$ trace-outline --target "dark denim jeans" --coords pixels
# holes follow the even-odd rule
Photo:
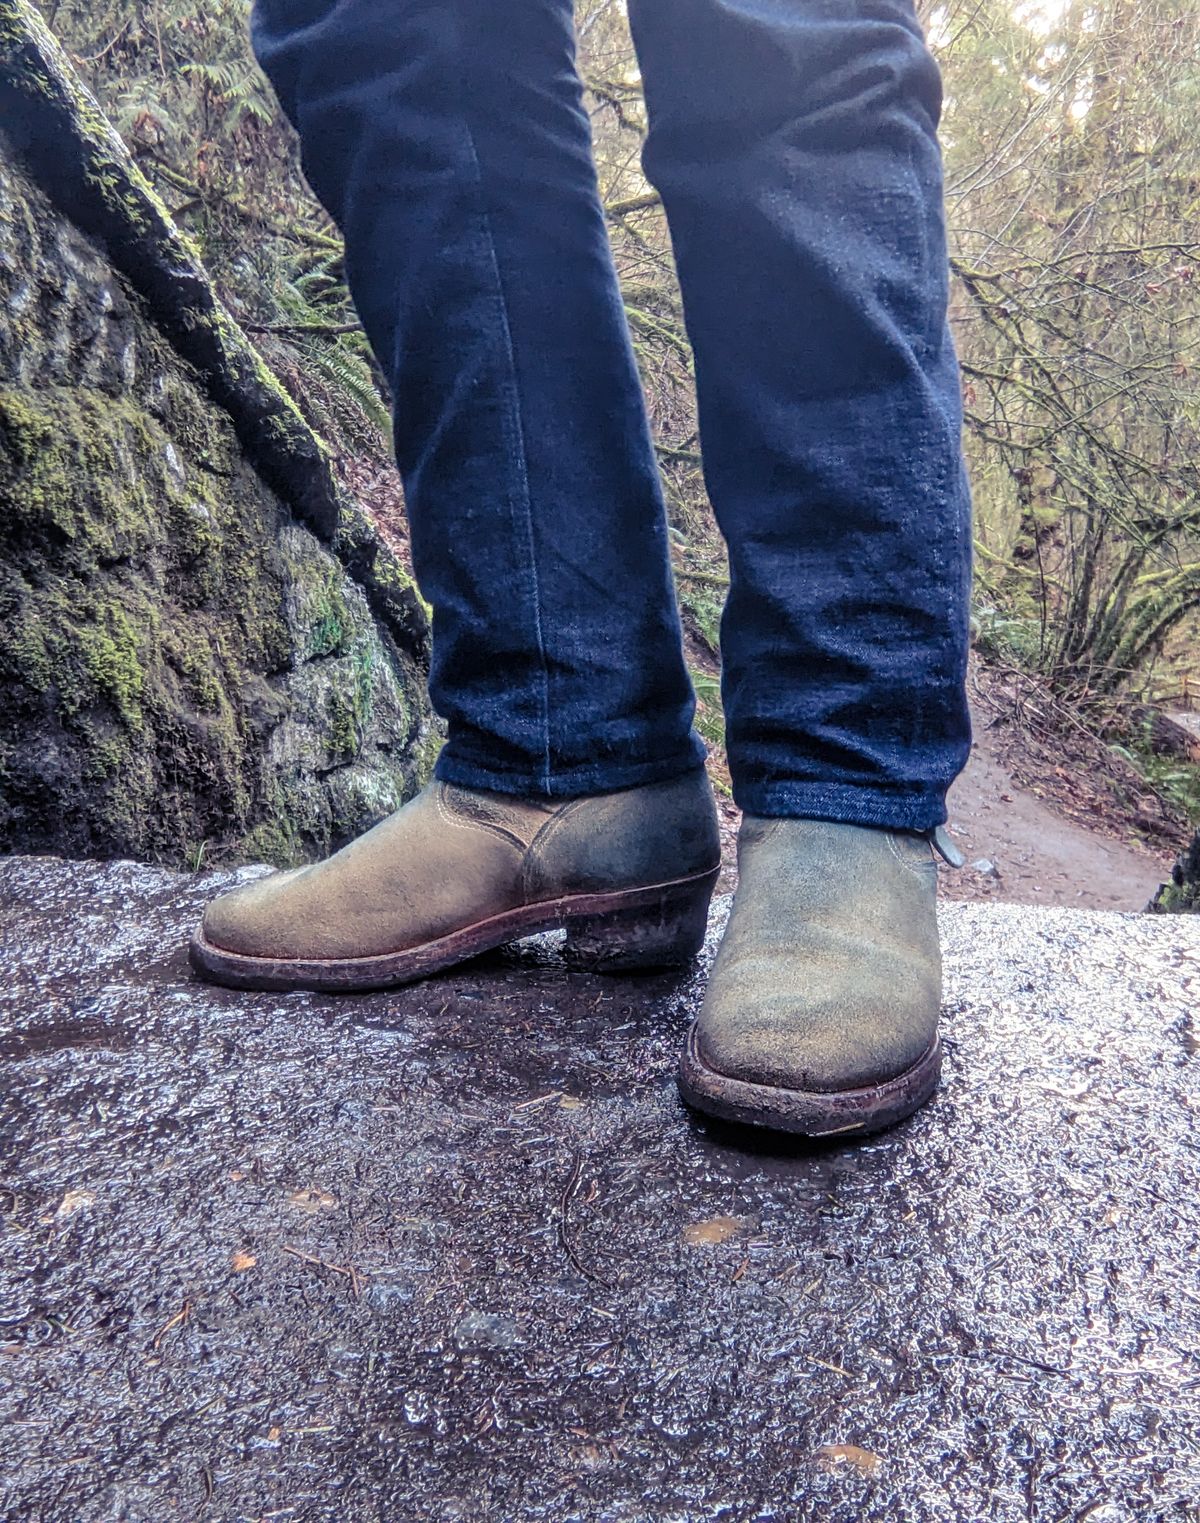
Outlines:
[[[970,746],[964,684],[970,555],[969,499],[960,455],[960,381],[946,324],[947,272],[937,128],[941,84],[908,0],[630,0],[651,125],[644,165],[667,208],[696,362],[706,483],[730,552],[732,580],[722,631],[728,750],[737,800],[746,811],[926,829],[944,820],[944,795]],[[672,586],[660,485],[598,195],[578,77],[570,0],[256,0],[254,47],[299,133],[309,181],[345,233],[349,280],[364,326],[394,386],[398,462],[405,480],[416,574],[434,610],[433,700],[450,731],[437,771],[444,779],[499,791],[571,796],[673,777],[701,759]]]

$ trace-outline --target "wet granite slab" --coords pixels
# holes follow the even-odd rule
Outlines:
[[[235,995],[191,982],[181,943],[203,900],[237,875],[184,876],[139,866],[0,861],[0,1433],[0,1518],[65,1523],[177,1520],[550,1520],[823,1523],[1200,1519],[1200,1149],[1195,1014],[1200,997],[1200,921],[962,904],[944,908],[948,977],[946,1085],[933,1107],[893,1134],[850,1148],[785,1145],[690,1118],[673,1090],[674,1059],[703,978],[611,980],[565,971],[546,940],[402,992],[371,996]]]

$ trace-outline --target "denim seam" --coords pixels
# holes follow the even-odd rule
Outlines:
[[[533,621],[541,678],[540,688],[541,726],[543,747],[541,785],[547,793],[550,788],[550,730],[549,673],[541,617],[541,597],[528,470],[527,442],[507,299],[484,189],[482,169],[475,138],[466,110],[462,118],[479,196],[479,207],[485,243],[499,305],[508,378],[506,402],[515,421],[516,463],[521,492],[517,510],[522,517],[526,543],[528,577],[532,594]]]

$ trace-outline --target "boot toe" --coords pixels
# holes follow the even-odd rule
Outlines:
[[[908,1017],[894,1006],[875,1015],[858,1002],[852,1012],[838,1006],[781,1001],[766,1006],[746,1007],[718,1023],[700,1018],[697,1035],[699,1055],[707,1067],[723,1077],[775,1089],[812,1093],[836,1093],[887,1084],[919,1063],[927,1054],[936,1037],[936,1006]]]
[[[808,928],[790,946],[770,944],[754,952],[719,961],[698,1021],[698,1048],[704,1062],[715,1072],[730,1079],[785,1090],[816,1093],[851,1091],[889,1083],[923,1061],[936,1039],[940,999],[940,960]]]
[[[739,841],[739,887],[704,1002],[681,1063],[680,1080],[683,1097],[697,1108],[723,1118],[815,1136],[879,1130],[913,1113],[936,1089],[941,1057],[937,1034],[941,981],[936,912],[936,875],[928,841],[886,830],[809,820],[760,820],[746,817]]]
[[[211,946],[222,951],[248,957],[304,956],[307,949],[303,945],[303,927],[289,923],[293,917],[278,912],[282,908],[286,910],[286,901],[279,900],[279,890],[297,878],[303,869],[276,872],[268,877],[221,895],[206,907],[200,927],[200,937]]]

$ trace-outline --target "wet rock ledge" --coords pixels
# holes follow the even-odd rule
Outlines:
[[[1200,1517],[1200,1165],[1195,1012],[1200,994],[1200,920],[948,905],[947,1075],[941,1098],[902,1130],[850,1150],[794,1148],[696,1122],[676,1100],[673,1062],[703,977],[616,981],[567,972],[542,940],[397,994],[335,998],[224,993],[190,981],[182,942],[204,899],[237,876],[16,857],[0,863],[3,1291],[0,1297],[0,1517],[52,1523],[285,1518],[304,1523],[473,1519],[614,1523],[777,1520],[1184,1520]]]

